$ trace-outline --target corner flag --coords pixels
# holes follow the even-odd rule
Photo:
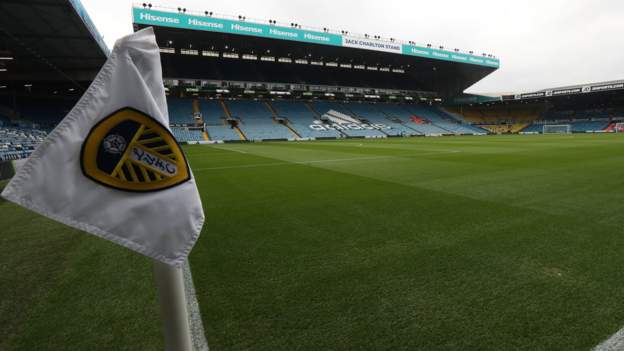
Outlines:
[[[2,192],[4,198],[52,219],[111,241],[169,265],[179,266],[184,262],[198,237],[204,221],[204,216],[195,181],[184,154],[169,130],[169,120],[163,83],[159,49],[152,28],[147,28],[117,41],[109,58],[91,85],[73,109],[32,155]]]

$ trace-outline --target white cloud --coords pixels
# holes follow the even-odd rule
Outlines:
[[[155,5],[186,8],[199,11],[207,10],[227,14],[298,23],[310,26],[327,27],[402,39],[494,54],[501,59],[501,69],[470,88],[469,92],[507,92],[530,91],[551,87],[624,78],[624,0],[525,0],[521,1],[481,0],[392,1],[348,0],[285,1],[281,0],[218,0],[210,1],[189,0],[183,1],[151,2]],[[116,38],[131,32],[131,0],[81,0],[110,47]]]

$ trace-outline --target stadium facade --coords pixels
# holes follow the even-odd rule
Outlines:
[[[160,48],[172,130],[179,142],[197,143],[344,138],[374,138],[515,133],[542,133],[545,125],[561,125],[571,132],[615,132],[624,118],[624,82],[618,81],[557,88],[519,94],[489,97],[463,94],[465,90],[498,69],[502,63],[494,55],[365,34],[355,34],[345,30],[306,27],[299,24],[217,15],[211,12],[192,12],[182,8],[155,8],[150,3],[131,7],[134,31],[153,26]],[[46,134],[68,111],[91,81],[105,60],[109,51],[82,5],[76,0],[8,2],[0,4],[3,11],[0,48],[0,67],[0,140],[0,159],[26,158]],[[22,24],[34,15],[40,16],[44,13],[55,21],[36,21],[36,25],[26,27]]]

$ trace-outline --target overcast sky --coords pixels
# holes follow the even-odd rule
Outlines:
[[[413,41],[494,54],[501,59],[501,68],[471,88],[467,92],[482,93],[524,92],[560,86],[619,79],[624,79],[624,0],[439,0],[431,1],[413,0],[409,1],[331,0],[300,1],[268,0],[177,0],[171,1],[150,2],[154,5],[170,7],[185,7],[189,10],[203,11],[208,10],[217,13],[278,20],[283,22],[336,29]],[[132,1],[120,0],[81,0],[110,48],[116,39],[132,31],[131,9]]]

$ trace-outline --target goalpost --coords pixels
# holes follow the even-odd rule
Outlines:
[[[543,125],[543,134],[571,134],[571,125]]]
[[[624,133],[624,122],[620,122],[616,123],[614,130],[617,133]]]

